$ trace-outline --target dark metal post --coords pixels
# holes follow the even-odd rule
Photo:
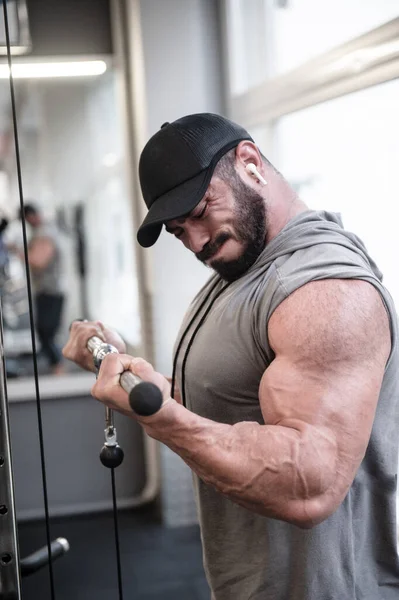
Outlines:
[[[0,599],[5,600],[21,600],[19,561],[19,554],[16,527],[13,474],[12,470],[10,437],[8,411],[6,383],[6,376],[3,339],[3,327],[1,305],[0,301]]]

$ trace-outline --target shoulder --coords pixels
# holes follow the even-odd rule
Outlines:
[[[348,360],[358,359],[362,356],[379,357],[386,362],[390,351],[390,332],[389,317],[381,296],[373,285],[363,280],[343,279],[327,279],[307,283],[288,296],[276,309],[269,320],[268,331],[269,343],[276,354],[283,352],[322,362],[336,358]]]
[[[42,234],[47,236],[56,237],[58,236],[60,232],[59,232],[57,227],[55,223],[51,222],[48,222],[43,225]]]
[[[39,240],[49,240],[54,243],[58,241],[59,234],[55,226],[50,223],[45,223],[38,228],[35,232],[33,238],[34,241]]]

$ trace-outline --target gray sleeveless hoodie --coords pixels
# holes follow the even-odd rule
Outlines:
[[[258,386],[263,373],[274,358],[268,342],[267,327],[269,318],[278,305],[297,288],[311,281],[329,278],[360,279],[370,282],[380,293],[390,318],[392,349],[386,368],[368,448],[347,496],[336,512],[319,525],[307,530],[253,513],[237,505],[194,476],[194,482],[202,537],[205,569],[214,600],[397,600],[399,596],[399,566],[396,538],[396,495],[399,428],[399,361],[397,321],[392,299],[382,284],[382,276],[358,237],[344,230],[339,215],[324,212],[306,211],[290,221],[277,237],[270,242],[256,262],[241,278],[221,291],[227,284],[214,275],[195,298],[184,320],[178,340],[200,306],[205,301],[184,339],[177,361],[177,380],[182,390],[182,365],[185,355],[184,384],[187,407],[195,413],[215,421],[231,424],[246,420],[264,423],[258,400]]]

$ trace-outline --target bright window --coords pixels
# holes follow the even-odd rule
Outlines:
[[[397,262],[399,254],[398,220],[399,214],[399,179],[397,175],[399,160],[399,122],[398,113],[399,79],[324,103],[282,118],[276,126],[277,156],[276,166],[298,189],[301,197],[311,208],[332,210],[342,214],[345,227],[361,237],[370,253],[384,274],[384,282],[394,298],[399,309],[399,284]]]
[[[266,79],[283,74],[297,67],[310,59],[363,34],[399,16],[399,0],[336,0],[327,2],[320,0],[226,0],[227,35],[230,81],[230,90],[233,95],[240,94],[257,85]]]
[[[267,3],[275,6],[272,11],[274,40],[273,45],[273,72],[269,75],[275,75],[283,73],[296,67],[310,59],[369,31],[399,16],[399,5],[398,0],[335,0],[331,2],[325,2],[318,0],[286,0],[286,8],[278,8],[279,1],[271,0]]]

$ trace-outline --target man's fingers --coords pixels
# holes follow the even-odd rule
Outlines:
[[[96,390],[103,392],[105,387],[109,391],[109,387],[119,384],[120,375],[125,371],[129,370],[145,382],[151,382],[158,386],[163,393],[169,393],[170,387],[166,379],[159,373],[154,370],[153,366],[142,358],[134,358],[125,354],[109,354],[104,359],[101,366],[98,377]]]
[[[99,373],[99,377],[108,378],[112,378],[120,374],[125,371],[129,370],[142,379],[146,381],[152,381],[156,374],[152,365],[142,358],[136,358],[126,354],[120,353],[110,353],[104,357]]]
[[[97,333],[96,335],[102,339],[104,342],[105,340],[105,329],[106,329],[104,325],[101,321],[95,321],[96,331],[97,329]]]
[[[161,391],[165,402],[170,395],[170,385],[167,379],[162,375],[159,372],[155,371],[153,366],[142,358],[135,358],[131,361],[129,369],[144,381],[152,383],[156,385]]]
[[[100,338],[103,342],[108,343],[116,347],[119,352],[125,352],[126,348],[125,344],[121,337],[115,332],[106,328],[104,324],[100,321],[88,321],[76,320],[71,323],[69,338],[62,351],[64,357],[76,363],[86,370],[95,371],[92,355],[87,348],[87,343],[90,338],[94,336]]]
[[[120,384],[120,379],[122,372],[129,371],[137,376],[144,382],[153,383],[158,387],[162,394],[163,401],[161,409],[163,409],[168,403],[172,401],[170,397],[170,386],[166,378],[154,370],[153,366],[142,358],[134,358],[126,354],[119,354],[113,353],[105,356],[102,362],[97,379],[91,390],[93,397],[102,402],[110,408],[130,416],[134,413],[130,405],[128,395],[124,390]]]
[[[132,357],[124,354],[110,354],[105,356],[101,364],[97,379],[91,390],[92,396],[101,401],[106,403],[110,408],[114,408],[126,414],[132,414],[127,395],[120,385],[120,375],[126,370],[128,370]]]
[[[70,334],[71,336],[75,335],[80,337],[87,335],[87,339],[95,335],[95,336],[99,337],[104,340],[104,325],[99,321],[92,322],[86,321],[76,320],[71,323],[70,330]]]
[[[154,369],[152,365],[142,358],[138,357],[132,359],[128,368],[136,375],[142,379],[146,381],[152,381],[154,373]]]
[[[99,377],[110,378],[114,377],[121,374],[123,372],[130,369],[130,363],[134,360],[130,355],[122,354],[111,353],[106,355],[102,361],[99,373]]]
[[[91,353],[87,350],[87,342],[91,337],[96,336],[105,341],[105,337],[101,327],[103,327],[102,322],[76,321],[71,323],[69,338],[62,351],[64,357],[78,364],[88,370],[95,371]]]

